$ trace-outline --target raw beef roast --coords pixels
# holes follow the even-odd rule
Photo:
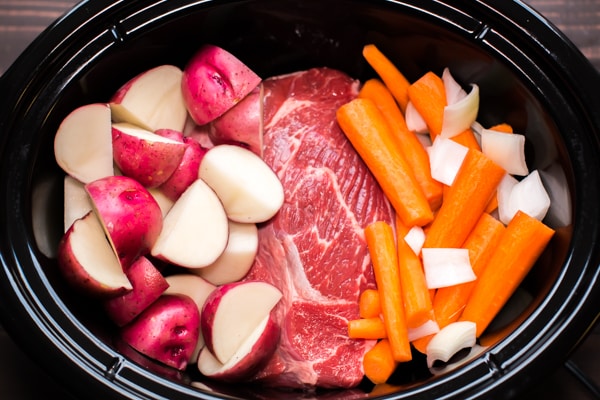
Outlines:
[[[318,68],[265,80],[265,116],[264,159],[278,175],[285,189],[285,203],[276,217],[259,228],[260,247],[256,261],[246,280],[258,279],[272,283],[285,294],[275,312],[282,329],[279,348],[268,364],[254,379],[261,383],[292,388],[319,387],[352,387],[357,385],[363,376],[362,359],[365,352],[374,345],[374,341],[352,340],[347,337],[347,321],[358,317],[358,297],[365,288],[374,287],[374,279],[363,231],[368,223],[378,220],[392,221],[392,210],[375,180],[345,137],[335,120],[336,109],[357,95],[359,83],[337,70]]]

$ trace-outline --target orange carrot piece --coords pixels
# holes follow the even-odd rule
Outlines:
[[[425,225],[433,220],[433,212],[411,168],[401,152],[397,137],[394,136],[385,119],[373,101],[369,99],[356,98],[340,107],[337,111],[337,120],[341,128],[376,179],[397,213],[401,216],[404,223],[408,225]]]
[[[389,89],[404,114],[408,101],[408,95],[407,91],[410,83],[400,71],[374,44],[369,44],[363,47],[363,56],[370,65]]]
[[[441,207],[427,232],[424,247],[433,248],[439,247],[452,248],[461,247],[469,234],[481,216],[491,198],[494,194],[498,185],[506,173],[504,169],[496,164],[482,153],[473,149],[469,149],[452,185],[448,189]]]
[[[386,339],[382,339],[371,349],[365,353],[363,360],[364,374],[373,384],[381,384],[386,382],[393,373],[399,363],[394,359],[390,342]]]
[[[383,320],[391,347],[394,360],[400,362],[408,361],[412,359],[410,344],[408,340],[408,330],[405,319],[402,296],[394,232],[391,226],[383,221],[378,221],[368,225],[364,230],[367,244],[371,257],[377,285],[380,297]]]
[[[514,132],[512,126],[507,123],[501,123],[488,128],[491,130],[507,133],[512,133]]]
[[[380,317],[374,317],[372,318],[361,318],[348,321],[348,336],[353,339],[380,339],[388,337],[384,323]]]
[[[432,142],[441,133],[444,110],[447,104],[445,89],[442,79],[437,75],[430,71],[425,74],[420,78],[409,86],[408,91],[409,99],[424,120],[429,130],[429,132]]]
[[[485,210],[486,213],[491,213],[498,208],[498,204],[497,191],[491,198],[486,207]]]
[[[416,328],[428,321],[434,318],[433,309],[430,293],[425,277],[422,263],[420,257],[415,253],[404,239],[409,230],[397,217],[396,223],[397,229],[397,241],[398,263],[406,323],[408,328]]]
[[[359,314],[361,318],[370,318],[379,317],[381,313],[381,309],[380,302],[379,293],[377,289],[365,289],[361,294],[359,298]]]
[[[367,98],[372,100],[381,112],[392,130],[393,134],[397,136],[401,147],[401,151],[412,170],[432,209],[437,209],[441,205],[442,197],[442,189],[443,185],[439,182],[432,178],[429,157],[427,151],[414,132],[410,131],[407,126],[402,112],[388,88],[380,79],[370,79],[365,82],[358,95],[359,98]]]
[[[482,274],[478,279],[462,314],[459,320],[476,322],[476,336],[480,336],[523,280],[545,248],[554,234],[554,230],[550,228],[538,220],[522,212],[518,211],[506,227],[489,261]]]
[[[469,257],[473,271],[477,277],[481,276],[489,260],[499,241],[500,236],[505,229],[504,225],[500,221],[485,212],[480,218],[462,247],[469,250]],[[465,283],[448,287],[440,288],[436,293],[433,304],[434,312],[440,329],[458,320],[468,300],[475,285],[476,281]]]
[[[458,143],[463,145],[468,148],[470,148],[481,151],[481,148],[478,142],[472,129],[468,128],[459,134],[452,137],[451,139]]]

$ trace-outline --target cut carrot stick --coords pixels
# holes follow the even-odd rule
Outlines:
[[[429,130],[429,132],[432,142],[441,133],[443,120],[444,109],[447,104],[445,89],[442,79],[437,75],[430,71],[425,74],[420,78],[409,86],[408,91],[409,99],[424,120]]]
[[[412,170],[432,209],[437,209],[441,205],[442,197],[442,184],[432,178],[429,157],[427,151],[414,132],[410,131],[407,126],[402,112],[391,93],[384,83],[377,79],[370,79],[365,82],[358,95],[359,98],[367,98],[372,100],[376,105],[388,123],[394,135],[398,137],[402,152],[405,158]]]
[[[464,321],[471,321],[476,323],[476,334],[478,338],[487,327],[522,281],[533,266],[554,234],[554,230],[550,228],[538,220],[519,210],[505,229],[484,271],[477,281],[460,319]]]
[[[463,145],[468,148],[470,148],[481,151],[481,148],[478,142],[472,129],[469,128],[459,134],[452,137],[451,139],[458,143]]]
[[[507,133],[513,133],[513,129],[512,126],[507,123],[501,123],[488,128],[491,130]]]
[[[403,305],[396,247],[393,229],[388,223],[381,221],[369,224],[364,231],[367,244],[370,253],[377,285],[380,297],[383,320],[391,347],[394,360],[400,362],[408,361],[412,359]]]
[[[433,220],[433,212],[410,166],[402,154],[398,140],[393,134],[382,114],[371,99],[356,98],[340,107],[336,114],[338,123],[379,184],[395,210],[401,217],[403,222],[410,226],[416,225],[422,226],[427,224]]]
[[[395,65],[373,44],[369,44],[363,47],[363,56],[370,65],[389,89],[400,107],[403,113],[406,111],[406,107],[408,103],[408,95],[407,91],[410,83]]]
[[[361,318],[370,318],[379,317],[381,313],[381,308],[380,304],[379,293],[377,289],[365,289],[361,294],[359,298],[359,314]]]
[[[464,243],[463,248],[469,249],[469,257],[473,271],[477,277],[481,276],[491,256],[499,241],[500,236],[506,228],[500,221],[485,212],[481,217]],[[458,320],[462,312],[475,285],[476,281],[466,283],[438,289],[433,302],[434,312],[440,329]]]
[[[386,382],[393,373],[399,363],[394,359],[390,342],[386,339],[382,339],[371,349],[365,353],[363,360],[364,374],[373,384],[381,384]]]
[[[348,336],[353,339],[380,339],[388,337],[384,323],[380,317],[374,317],[372,318],[361,318],[348,321]]]
[[[445,194],[443,203],[427,232],[424,247],[435,248],[439,247],[446,248],[452,248],[461,247],[469,234],[483,213],[491,198],[496,192],[497,187],[506,172],[482,153],[473,149],[469,149],[457,174],[453,183]]]
[[[409,230],[397,217],[396,225],[397,229],[397,241],[398,263],[406,323],[408,328],[416,328],[428,321],[434,318],[433,310],[429,288],[427,286],[422,263],[420,257],[415,253],[404,239]]]
[[[497,191],[496,194],[494,194],[488,203],[485,209],[486,214],[487,213],[491,213],[498,208],[498,204]]]

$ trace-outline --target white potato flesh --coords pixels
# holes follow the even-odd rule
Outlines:
[[[114,122],[128,122],[153,131],[160,129],[172,129],[182,131],[185,125],[187,117],[187,111],[181,91],[182,69],[172,65],[161,65],[146,71],[133,78],[115,93],[110,103]]]
[[[189,187],[173,205],[163,221],[163,228],[151,251],[151,255],[180,266],[190,268],[200,268],[212,264],[223,252],[227,244],[229,229],[227,217],[220,200],[212,189],[202,180],[198,179]]]
[[[149,188],[148,190],[152,196],[156,201],[160,207],[163,218],[168,214],[174,203],[174,201],[167,196],[161,189],[157,188]]]
[[[121,264],[107,238],[103,227],[95,213],[91,212],[82,218],[74,222],[70,230],[66,232],[65,243],[59,252],[59,264],[71,282],[83,289],[99,293],[122,292],[122,290],[131,290],[132,286],[122,268]]]
[[[73,223],[78,219],[83,217],[93,208],[91,200],[86,191],[83,183],[68,175],[66,175],[64,179],[64,231],[66,232]]]
[[[226,248],[221,256],[212,264],[203,268],[193,269],[192,272],[196,274],[215,285],[220,285],[241,280],[248,272],[252,266],[258,250],[258,230],[256,224],[240,223],[229,220],[229,238]]]
[[[201,317],[201,328],[207,346],[210,350],[221,363],[227,363],[238,350],[244,342],[269,314],[283,296],[280,290],[266,282],[254,281],[245,281],[220,286],[211,294],[205,303]]]
[[[114,174],[111,126],[111,114],[110,107],[106,104],[95,103],[82,106],[72,111],[61,123],[56,133],[54,141],[54,152],[57,163],[67,174],[84,183],[88,183],[97,179],[109,176]]]
[[[282,205],[284,200],[283,186],[277,176],[261,158],[251,151],[240,146],[223,144],[212,148],[205,154],[200,166],[199,177],[203,180],[215,191],[222,202],[229,219],[237,222],[248,223],[257,223],[266,221],[276,214]]]

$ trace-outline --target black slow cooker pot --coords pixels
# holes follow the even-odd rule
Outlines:
[[[346,399],[353,395],[393,399],[472,398],[511,398],[559,365],[583,338],[600,312],[600,228],[600,77],[573,44],[551,24],[520,2],[499,0],[462,1],[404,0],[392,1],[324,0],[249,0],[227,1],[191,0],[85,0],[39,36],[0,80],[0,244],[2,267],[0,274],[0,314],[3,326],[23,349],[61,384],[83,398],[313,398]],[[545,170],[553,203],[546,222],[557,230],[554,239],[520,288],[531,296],[524,310],[482,337],[488,350],[452,370],[436,376],[411,364],[403,365],[376,396],[367,383],[354,391],[320,391],[308,394],[283,394],[247,386],[207,387],[190,383],[200,377],[172,373],[123,350],[113,339],[114,333],[98,309],[72,294],[57,275],[53,254],[62,231],[62,173],[53,159],[53,137],[59,123],[75,106],[106,101],[122,83],[145,69],[168,62],[182,67],[199,45],[207,41],[227,48],[264,77],[316,66],[336,67],[361,80],[375,76],[361,56],[362,45],[375,42],[412,81],[428,70],[439,72],[447,66],[461,83],[478,83],[482,95],[479,121],[487,125],[505,121],[527,136],[527,155],[531,169]]]

